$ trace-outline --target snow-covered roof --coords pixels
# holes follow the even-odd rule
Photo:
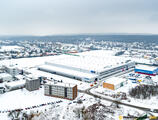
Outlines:
[[[114,52],[113,51],[103,50],[97,50],[93,51],[89,51],[75,54],[71,55],[63,55],[63,58],[62,55],[56,59],[47,62],[51,63],[60,65],[69,66],[76,68],[82,69],[90,71],[95,71],[99,72],[109,68],[117,66],[123,64],[125,64],[126,61],[130,59],[123,58],[125,57],[114,56]]]
[[[77,85],[75,84],[69,83],[57,82],[48,82],[45,84],[58,86],[67,87],[75,87]]]
[[[0,52],[1,51],[18,51],[22,49],[23,49],[23,47],[17,46],[1,46]]]
[[[13,65],[9,64],[11,65],[6,65],[4,66],[10,69],[17,69],[17,65]]]
[[[21,80],[25,78],[25,76],[21,75],[17,74],[19,75],[14,76],[18,79]]]
[[[53,66],[47,65],[41,65],[43,66],[39,66],[39,68],[54,72],[58,72],[63,74],[64,73],[65,74],[72,75],[83,78],[89,78],[89,79],[97,77],[99,75],[89,73],[79,72],[81,71],[76,71],[71,69],[67,69],[60,67]]]
[[[31,78],[26,78],[26,80],[31,81],[37,80],[37,78],[33,78],[35,77]]]
[[[10,74],[6,73],[0,73],[0,78],[11,77],[12,77]]]
[[[25,85],[25,80],[18,80],[20,81],[15,81],[6,83],[5,85],[10,87],[21,86]]]
[[[136,69],[141,69],[146,70],[153,71],[157,69],[157,67],[145,65],[138,65],[137,64]]]
[[[103,82],[116,85],[121,83],[122,82],[126,81],[126,79],[124,78],[116,77],[112,77]]]

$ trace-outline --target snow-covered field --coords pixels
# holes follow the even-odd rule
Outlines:
[[[115,111],[115,113],[113,114],[105,113],[103,112],[106,116],[110,118],[119,119],[119,116],[122,115],[126,115],[129,113],[132,115],[138,113],[136,114],[141,114],[144,112],[139,110],[127,107],[122,106],[122,107],[116,109],[110,107],[112,103],[107,101],[97,99],[93,97],[83,93],[79,93],[78,97],[73,101],[66,100],[52,97],[48,97],[43,95],[43,88],[39,89],[41,90],[37,90],[33,92],[30,92],[25,89],[21,90],[17,90],[10,92],[7,93],[0,96],[1,97],[0,102],[4,104],[0,104],[0,108],[4,110],[16,109],[21,108],[25,109],[23,108],[34,106],[51,102],[56,103],[54,104],[43,106],[40,107],[27,110],[23,110],[24,112],[31,113],[37,113],[37,109],[38,110],[40,115],[35,116],[34,115],[33,120],[49,120],[53,118],[53,119],[60,120],[83,120],[78,118],[78,112],[75,112],[76,110],[84,108],[86,109],[90,106],[99,102],[100,100],[100,103],[106,106],[109,106],[110,109]],[[7,115],[9,113],[0,113],[0,119],[4,120],[8,120]],[[79,99],[83,100],[81,104],[76,103]],[[61,103],[57,103],[55,102],[60,100],[62,100],[62,102]]]
[[[23,109],[22,113],[23,112],[29,113],[31,112],[35,112],[39,111],[39,113],[45,113],[46,110],[48,112],[45,114],[49,115],[44,119],[55,117],[57,117],[58,114],[60,114],[60,116],[61,120],[63,116],[65,116],[65,118],[72,118],[73,120],[73,117],[71,109],[75,106],[76,106],[77,99],[82,99],[85,107],[93,104],[97,101],[94,98],[88,95],[82,93],[78,93],[78,97],[73,101],[57,98],[54,97],[44,96],[44,92],[42,87],[38,90],[30,92],[28,91],[24,88],[24,89],[17,90],[5,93],[5,94],[0,95],[0,103],[4,103],[2,104],[0,104],[0,120],[7,120],[9,119],[7,116],[9,112],[6,111],[9,111],[17,109]],[[69,113],[65,113],[67,108],[69,108],[70,109]],[[42,104],[47,104],[43,106],[39,106]],[[49,104],[49,105],[46,103],[52,103],[53,101],[53,104]],[[32,108],[33,106],[37,106],[36,108]],[[37,120],[36,116],[33,120]],[[56,102],[61,101],[63,102],[58,103]],[[70,115],[68,116],[66,116],[64,115],[68,114]],[[67,119],[65,120],[70,120],[68,119]],[[30,108],[28,109],[25,108]],[[54,110],[52,111],[49,110]],[[51,115],[50,113],[51,111]]]
[[[49,109],[49,111],[41,113],[39,116],[36,116],[32,119],[35,120],[47,120],[51,119],[60,120],[83,120],[83,116],[84,117],[86,113],[88,118],[88,115],[93,116],[94,113],[95,117],[95,120],[99,119],[106,120],[118,120],[120,116],[126,116],[131,115],[136,116],[140,116],[143,114],[145,114],[144,111],[143,111],[136,109],[128,107],[123,106],[119,106],[118,108],[110,102],[98,99],[95,98],[88,95],[84,94],[81,93],[78,98],[82,100],[82,103],[71,102],[67,105],[63,107],[63,106],[56,108]],[[100,105],[96,108],[95,110],[95,105]],[[84,112],[86,109],[88,113]],[[94,104],[94,107],[90,107],[93,106]]]
[[[21,89],[13,91],[12,91],[2,94],[0,94],[0,103],[4,103],[2,104],[0,104],[0,108],[1,112],[3,110],[12,110],[20,108],[24,108],[23,109],[30,106],[30,107],[32,106],[41,104],[49,102],[58,101],[62,99],[51,97],[45,96],[44,94],[44,90],[45,89],[41,88],[38,90],[37,90],[30,92],[24,88],[25,89]]]
[[[0,110],[1,112],[4,111],[4,113],[0,113],[0,118],[2,118],[3,117],[3,120],[7,119],[7,118],[6,115],[9,113],[6,111],[10,110],[9,111],[17,109],[23,109],[25,110],[27,108],[32,108],[27,110],[26,111],[32,110],[31,109],[33,108],[30,107],[35,106],[51,102],[57,103],[56,102],[61,100],[64,102],[58,103],[63,105],[68,103],[70,101],[63,99],[53,97],[45,96],[44,97],[44,92],[43,88],[41,88],[38,90],[30,92],[28,91],[24,88],[24,89],[17,90],[8,92],[4,94],[0,94],[0,103],[3,103],[1,104],[0,105]],[[43,110],[43,109],[47,108],[47,104],[46,106],[42,106],[38,107],[39,110]],[[6,117],[5,119],[4,117],[5,117]]]

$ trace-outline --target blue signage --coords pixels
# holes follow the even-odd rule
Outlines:
[[[92,73],[97,73],[93,70],[89,71]]]

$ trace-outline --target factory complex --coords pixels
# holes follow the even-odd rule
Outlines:
[[[38,67],[39,70],[51,73],[56,74],[67,77],[82,81],[88,82],[92,82],[100,80],[104,80],[105,77],[130,69],[134,69],[136,63],[126,58],[121,57],[117,56],[114,56],[114,53],[111,51],[100,50],[96,50],[94,51],[90,51],[69,55],[61,55],[56,57],[56,59],[49,61],[45,62],[45,64]]]
[[[0,94],[7,94],[12,95],[13,98],[17,96],[12,94],[19,93],[24,97],[20,100],[19,106],[11,109],[22,108],[27,108],[31,105],[33,106],[37,104],[46,104],[45,100],[46,101],[56,101],[61,99],[69,105],[76,103],[81,99],[86,102],[86,98],[89,94],[98,95],[114,99],[117,99],[117,95],[128,95],[128,90],[131,86],[142,85],[152,85],[156,82],[155,78],[151,78],[156,76],[158,70],[157,67],[150,66],[146,65],[141,65],[136,63],[128,58],[120,56],[116,56],[114,51],[108,50],[95,50],[78,53],[63,54],[56,56],[42,57],[38,58],[39,62],[36,58],[17,59],[13,61],[7,61],[2,64],[0,75]],[[26,101],[26,105],[20,105],[24,99],[30,99],[31,103]],[[33,99],[34,103],[33,104],[31,99]],[[83,98],[84,94],[87,96]],[[0,106],[2,109],[3,105]],[[148,75],[153,75],[152,77]],[[139,75],[144,74],[146,75]]]

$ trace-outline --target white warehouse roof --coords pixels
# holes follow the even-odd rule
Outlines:
[[[128,81],[124,78],[114,77],[112,77],[103,82],[111,84],[116,85],[120,84],[121,82]]]
[[[67,55],[68,56],[64,55],[63,54],[63,58],[62,55],[56,59],[53,60],[46,63],[50,63],[59,65],[68,66],[76,68],[85,70],[92,71],[100,72],[109,68],[124,64],[125,64],[126,61],[130,59],[128,59],[123,57],[115,56],[113,56],[114,52],[106,50],[97,50],[93,51],[90,51],[74,54],[79,56]]]
[[[51,71],[54,72],[52,71],[56,72],[60,72],[65,74],[72,75],[79,77],[85,78],[89,78],[89,79],[97,77],[99,75],[94,74],[86,73],[74,70],[70,69],[66,69],[61,67],[59,67],[48,65],[43,65],[38,68],[40,68]]]
[[[146,70],[153,71],[157,69],[157,67],[145,65],[138,65],[137,64],[136,69],[141,69]]]

